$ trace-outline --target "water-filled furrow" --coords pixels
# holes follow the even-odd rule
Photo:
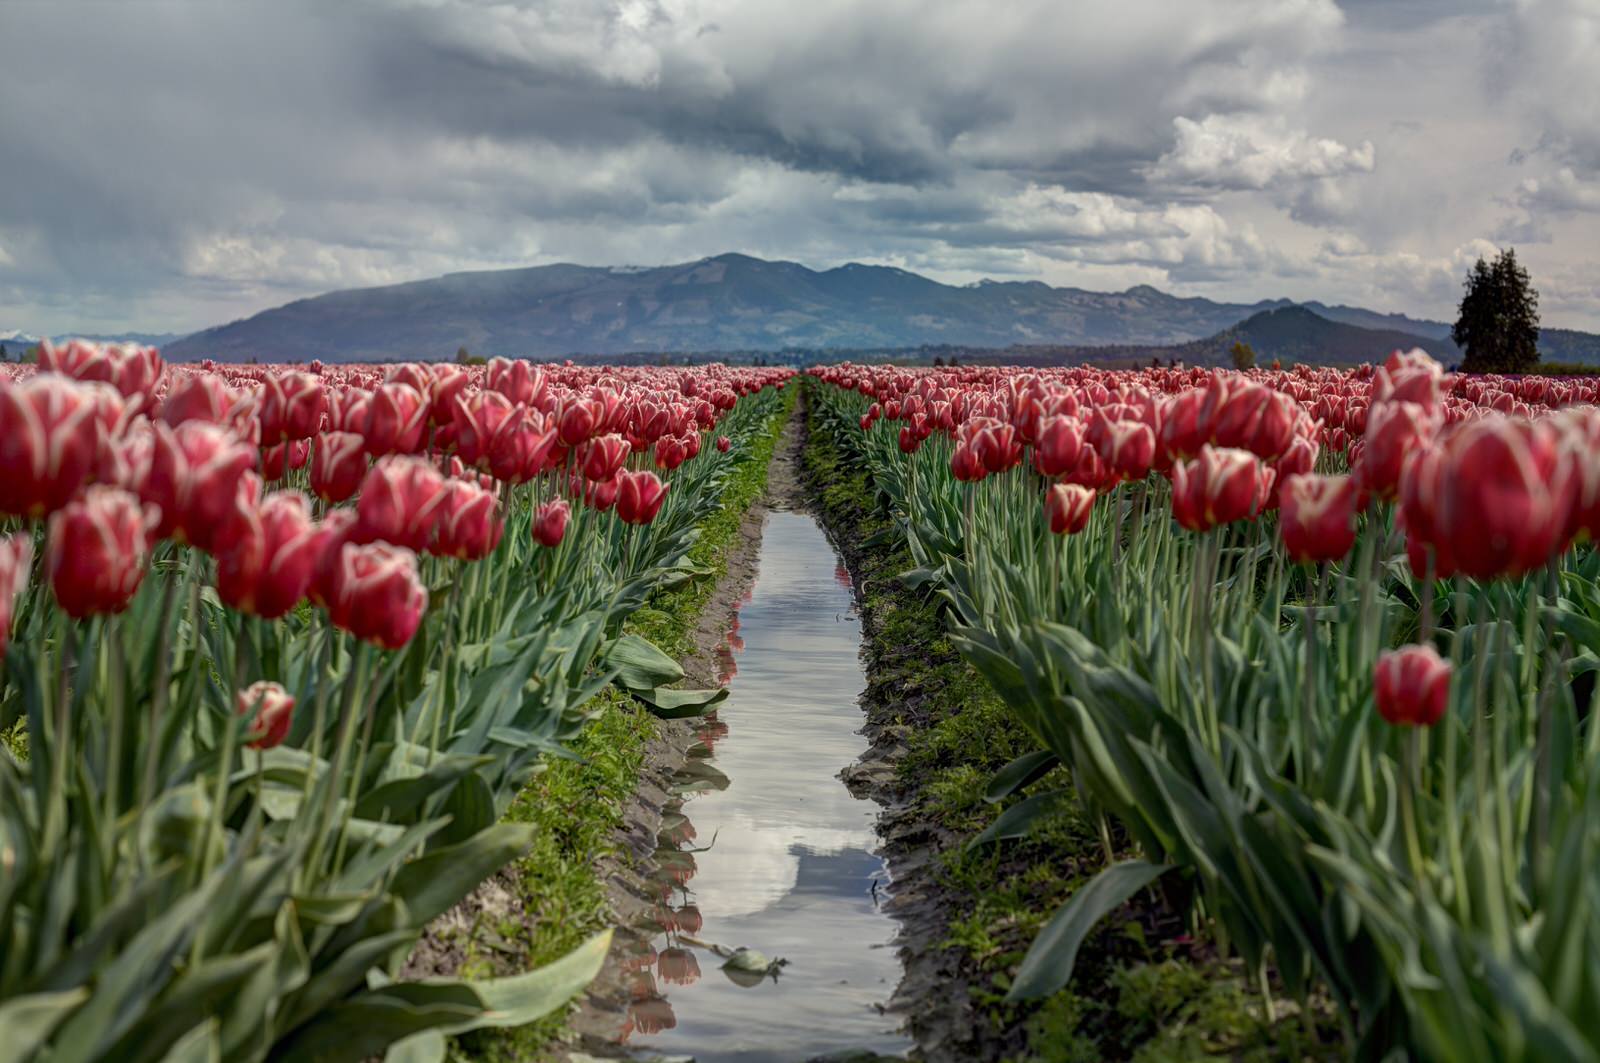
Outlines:
[[[844,1050],[901,1051],[909,1046],[883,1008],[899,977],[891,919],[878,907],[887,871],[876,850],[875,805],[852,797],[837,775],[865,749],[858,698],[866,682],[858,653],[861,634],[848,577],[819,525],[807,514],[772,512],[761,543],[757,579],[737,611],[720,659],[731,696],[699,725],[699,741],[677,781],[660,839],[657,907],[645,929],[654,935],[628,956],[632,996],[628,1042],[700,1061],[793,1061]]]

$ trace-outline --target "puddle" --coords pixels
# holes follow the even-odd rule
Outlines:
[[[842,1050],[903,1053],[911,1044],[895,1032],[897,1021],[881,1013],[901,973],[891,942],[895,925],[878,907],[888,875],[875,850],[875,804],[852,797],[837,775],[865,749],[857,699],[866,682],[859,659],[860,630],[847,575],[819,526],[808,515],[778,511],[768,516],[757,575],[718,659],[731,694],[714,715],[699,722],[699,743],[677,783],[660,838],[657,911],[628,958],[632,996],[627,1043],[704,1063],[788,1063]]]

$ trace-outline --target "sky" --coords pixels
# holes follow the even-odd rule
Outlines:
[[[1478,255],[1512,245],[1534,276],[1546,325],[1600,330],[1600,0],[316,0],[0,0],[0,331],[191,331],[322,291],[412,280],[454,271],[556,263],[659,265],[735,250],[825,268],[853,261],[899,266],[955,284],[992,276],[1115,291],[1139,284],[1219,299],[1310,298],[1450,320],[1467,267]]]

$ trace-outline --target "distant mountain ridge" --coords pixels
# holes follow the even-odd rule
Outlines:
[[[901,269],[852,263],[820,272],[792,262],[726,254],[686,263],[656,267],[591,267],[568,264],[464,273],[376,288],[343,290],[296,301],[168,343],[163,350],[173,360],[337,361],[448,358],[463,346],[473,354],[546,358],[657,353],[909,348],[940,344],[997,350],[1019,345],[1107,347],[1171,347],[1205,341],[1272,313],[1295,307],[1306,314],[1259,320],[1252,328],[1280,348],[1309,352],[1321,336],[1341,352],[1379,346],[1400,336],[1408,346],[1423,345],[1448,362],[1458,358],[1446,324],[1349,307],[1275,299],[1246,304],[1175,296],[1143,284],[1121,292],[1097,292],[1030,281],[984,281],[964,286],[947,285]],[[1600,361],[1600,336],[1547,330],[1563,344],[1560,359]]]

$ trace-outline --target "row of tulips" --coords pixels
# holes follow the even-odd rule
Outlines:
[[[442,1058],[448,1033],[529,1021],[561,1004],[593,976],[608,945],[603,936],[539,972],[486,982],[393,980],[421,930],[529,844],[531,828],[498,820],[542,762],[586,722],[593,693],[615,681],[664,714],[692,713],[716,694],[672,688],[682,671],[619,626],[654,590],[694,575],[684,559],[728,472],[780,408],[786,371],[720,368],[604,370],[497,360],[486,367],[167,367],[153,349],[75,343],[43,349],[38,368],[0,380],[0,631],[4,636],[0,766],[0,1021],[7,1059],[124,1060]]]
[[[1016,974],[1012,997],[1040,996],[1066,984],[1078,946],[1095,922],[1153,883],[1259,973],[1268,1009],[1277,995],[1334,1000],[1355,1055],[1370,1058],[1600,1060],[1600,730],[1594,709],[1600,658],[1600,556],[1588,543],[1600,525],[1600,398],[1589,383],[1450,376],[1415,350],[1358,371],[1235,372],[965,369],[937,372],[846,365],[816,369],[818,407],[834,434],[874,475],[920,566],[907,578],[936,587],[952,606],[953,639],[1039,741],[1039,749],[996,776],[989,796],[999,802],[1065,764],[1075,797],[1106,826],[1108,867],[1049,921]],[[1024,829],[1063,797],[1036,793],[1005,809],[1003,835]],[[1119,834],[1140,858],[1112,862]]]

